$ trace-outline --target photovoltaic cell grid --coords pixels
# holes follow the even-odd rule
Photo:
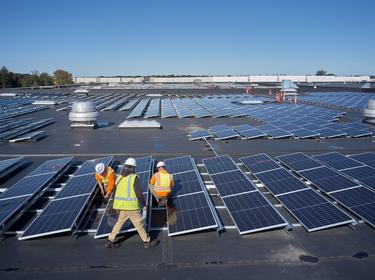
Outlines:
[[[337,207],[313,190],[292,174],[287,171],[266,154],[260,154],[239,159],[269,191],[274,195],[295,218],[304,226],[306,230],[310,232],[350,223],[354,222],[354,220]]]
[[[168,231],[168,236],[173,236],[208,229],[218,228],[218,222],[214,212],[215,210],[208,196],[195,164],[190,156],[184,156],[165,160],[167,170],[173,175],[175,183],[173,188],[171,197],[168,200],[167,209]]]
[[[363,201],[359,200],[355,206],[348,202],[351,195],[355,199],[357,192],[364,192],[375,193],[371,190],[363,187],[354,181],[345,176],[341,175],[339,172],[327,167],[313,159],[301,153],[279,156],[277,158],[286,165],[290,167],[300,175],[308,180],[318,188],[334,199],[340,204],[351,211],[370,225],[374,225],[375,221],[375,216],[371,214],[374,210],[375,199],[368,202],[362,203]],[[305,163],[309,158],[311,162],[319,163],[321,165],[310,170],[300,171],[294,170],[299,168],[292,160],[298,158],[298,159],[305,158]],[[368,195],[369,199],[374,196]],[[368,215],[364,213],[371,213]]]
[[[336,152],[324,154],[314,156],[314,158],[318,160],[324,164],[333,168],[343,173],[352,178],[363,185],[375,190],[375,168],[366,165],[352,158],[348,157]]]
[[[101,162],[108,166],[111,162],[113,157],[106,157],[87,161],[74,174],[66,184],[50,203],[44,208],[40,215],[35,218],[18,239],[22,240],[71,231],[79,226],[78,221],[79,217],[84,213],[85,209],[93,194],[96,188],[97,184],[95,177],[92,171],[97,163]]]
[[[150,209],[150,200],[148,197],[149,193],[148,190],[150,175],[152,171],[153,161],[152,156],[145,156],[147,157],[136,158],[136,162],[137,164],[136,168],[136,172],[139,178],[141,187],[147,205],[148,213],[147,211],[146,221],[150,222],[151,209]],[[113,203],[113,194],[111,198],[108,202],[104,213],[99,223],[97,230],[95,234],[95,238],[101,238],[109,236],[118,218],[118,211],[109,211],[109,205]],[[131,232],[136,230],[133,225],[130,220],[125,222],[120,231],[120,233]]]
[[[240,234],[244,234],[264,230],[286,226],[287,222],[265,198],[258,190],[250,180],[238,167],[229,156],[219,156],[221,157],[203,159],[203,162],[222,199],[239,231]]]
[[[50,170],[50,173],[45,173],[38,175],[33,175],[33,171],[3,193],[0,196],[0,224],[1,228],[4,228],[6,223],[23,207],[45,187],[52,182],[52,179],[58,177],[59,173],[66,169],[71,162],[74,157],[68,157],[59,159],[46,161],[35,170]]]
[[[0,163],[0,179],[7,175],[22,163],[24,159],[23,157],[16,157],[18,158],[13,158],[5,160],[1,160]]]
[[[372,167],[375,168],[375,153],[371,152],[365,152],[367,153],[363,153],[354,155],[350,155],[349,157],[364,164]]]

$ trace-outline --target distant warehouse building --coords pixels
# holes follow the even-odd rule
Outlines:
[[[208,76],[186,77],[141,77],[143,76],[135,77],[75,77],[74,82],[78,84],[110,84],[141,83],[277,83],[283,80],[289,80],[300,83],[332,83],[337,82],[341,83],[350,82],[366,82],[370,81],[370,76],[325,76],[303,75],[253,75],[249,76]]]

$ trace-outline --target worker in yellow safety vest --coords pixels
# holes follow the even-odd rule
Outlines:
[[[152,177],[150,180],[150,186],[151,184],[150,190],[151,192],[155,197],[158,201],[160,200],[162,204],[165,204],[167,200],[171,193],[174,183],[173,175],[169,174],[163,161],[159,161],[157,164],[157,171]]]
[[[95,172],[95,177],[98,183],[102,195],[107,199],[109,198],[113,190],[115,183],[115,179],[116,175],[113,169],[109,166],[105,166],[104,163],[99,163],[95,166],[96,174]]]
[[[146,212],[146,204],[143,196],[139,178],[135,171],[136,161],[134,158],[128,158],[125,162],[125,167],[117,178],[116,183],[116,189],[114,197],[113,208],[119,211],[118,219],[105,245],[108,248],[116,248],[120,246],[120,243],[114,241],[120,231],[124,223],[129,219],[130,219],[144,243],[144,248],[149,248],[157,245],[160,241],[156,240],[152,240],[147,232],[146,232],[143,221],[142,210]]]

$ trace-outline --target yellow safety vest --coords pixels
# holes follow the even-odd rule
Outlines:
[[[134,183],[137,176],[136,174],[129,174],[129,175],[125,177],[121,176],[118,177],[117,185],[114,200],[113,208],[119,210],[138,210],[140,209],[137,197],[136,196],[134,189]]]
[[[99,175],[101,181],[104,185],[108,185],[109,178],[110,174],[114,173],[114,170],[110,167],[108,166],[106,171],[106,175],[104,176]]]
[[[157,192],[171,192],[171,183],[173,179],[173,177],[172,175],[168,173],[158,172],[155,188]]]

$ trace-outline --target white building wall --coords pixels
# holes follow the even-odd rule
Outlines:
[[[223,76],[203,77],[150,77],[149,81],[152,83],[224,83],[233,83],[238,82],[247,83],[245,82],[254,83],[278,83],[284,80],[291,80],[295,82],[355,82],[370,81],[370,76],[360,76],[356,77],[352,76],[324,76],[302,75],[252,75],[250,76],[239,76],[227,77]],[[146,79],[143,77],[117,77],[119,78],[111,77],[75,77],[74,79],[75,83],[142,83]]]

